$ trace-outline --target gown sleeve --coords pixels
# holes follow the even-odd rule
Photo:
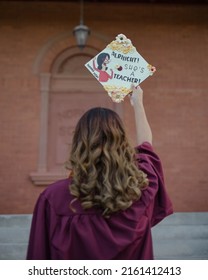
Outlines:
[[[44,194],[41,194],[38,199],[36,203],[33,215],[30,232],[28,247],[27,253],[27,257],[25,257],[29,260],[45,260],[50,259],[50,226],[51,220],[52,210],[48,201],[45,197]]]
[[[172,204],[167,192],[165,185],[162,165],[160,159],[157,154],[153,150],[152,144],[146,142],[136,148],[137,154],[137,159],[139,167],[144,173],[146,173],[149,181],[149,185],[142,193],[141,199],[145,205],[147,210],[146,213],[149,219],[152,227],[161,221],[167,216],[173,213]]]

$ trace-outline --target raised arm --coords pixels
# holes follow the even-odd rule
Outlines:
[[[148,143],[152,144],[152,132],[149,124],[147,118],[143,104],[143,91],[140,86],[139,86],[131,88],[134,90],[130,96],[130,102],[134,109],[135,118],[136,128],[137,144],[140,145],[145,142],[150,142]]]

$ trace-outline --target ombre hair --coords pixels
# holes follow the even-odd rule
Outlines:
[[[128,140],[121,120],[117,113],[109,109],[103,108],[93,108],[85,113],[78,122],[74,133],[70,157],[67,163],[71,165],[73,178],[70,187],[70,191],[73,196],[80,201],[83,209],[88,209],[94,207],[100,209],[105,217],[109,217],[112,213],[129,208],[133,202],[140,198],[142,189],[149,184],[146,175],[138,167],[135,160],[135,151],[130,145]],[[73,209],[73,200],[70,207]]]

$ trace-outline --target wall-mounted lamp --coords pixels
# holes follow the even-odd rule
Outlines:
[[[82,50],[86,45],[86,43],[87,39],[90,34],[90,30],[87,26],[83,24],[83,0],[81,0],[80,3],[80,24],[74,28],[73,33],[76,39],[78,47]]]

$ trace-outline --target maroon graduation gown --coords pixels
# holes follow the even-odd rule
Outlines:
[[[172,205],[165,189],[162,167],[160,160],[153,150],[151,145],[146,142],[137,147],[137,160],[140,168],[147,174],[149,181],[149,185],[142,193],[140,200],[134,202],[132,206],[126,210],[115,213],[108,219],[104,218],[96,209],[83,210],[78,201],[76,203],[77,213],[72,212],[69,207],[70,202],[73,198],[69,191],[69,187],[71,179],[65,179],[54,183],[44,190],[40,195],[34,210],[27,254],[27,259],[44,260],[50,259],[59,260],[68,260],[72,259],[77,260],[105,260],[116,259],[137,260],[153,259],[153,251],[151,231],[151,227],[155,225],[168,215],[172,213]]]

